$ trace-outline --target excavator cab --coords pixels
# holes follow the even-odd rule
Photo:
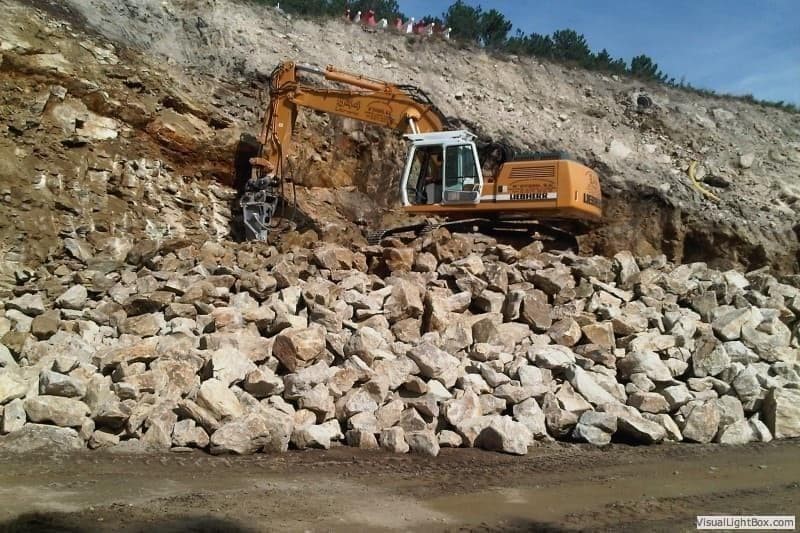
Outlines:
[[[507,150],[480,160],[474,134],[466,130],[423,133],[415,132],[404,136],[410,143],[409,153],[401,180],[400,194],[405,212],[414,215],[432,215],[458,220],[484,219],[489,220],[511,219],[548,220],[598,220],[602,215],[600,181],[595,172],[560,152],[535,152],[511,153]]]
[[[403,207],[420,206],[476,205],[480,202],[483,185],[483,178],[473,134],[467,131],[455,131],[409,134],[405,136],[411,143],[400,186]]]

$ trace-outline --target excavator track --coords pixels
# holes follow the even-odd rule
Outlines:
[[[435,229],[429,221],[425,222],[391,228],[375,230],[371,230],[366,235],[367,243],[370,245],[378,245],[386,237],[403,233],[412,232],[418,237]]]
[[[386,237],[403,233],[413,232],[416,238],[424,237],[438,228],[446,228],[452,232],[479,233],[497,238],[502,241],[511,240],[521,244],[535,240],[543,242],[550,249],[578,251],[577,236],[582,233],[581,229],[566,221],[562,225],[557,221],[553,223],[546,223],[536,220],[514,219],[499,219],[475,218],[440,222],[433,220],[411,225],[370,231],[367,235],[368,245],[378,245]]]

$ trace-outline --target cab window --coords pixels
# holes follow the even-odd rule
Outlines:
[[[479,176],[474,153],[471,145],[458,145],[447,147],[445,159],[445,190],[468,191],[474,190],[479,183]]]

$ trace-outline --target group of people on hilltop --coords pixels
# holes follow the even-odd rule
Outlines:
[[[438,25],[434,22],[427,24],[423,21],[416,22],[413,17],[404,22],[401,17],[397,17],[391,26],[391,30],[401,33],[425,36],[439,36],[449,41],[452,28]],[[376,19],[375,12],[371,9],[364,13],[358,11],[354,16],[348,8],[344,15],[344,19],[350,23],[359,24],[365,28],[380,29],[385,30],[389,29],[390,25],[387,19],[383,18],[379,20]]]

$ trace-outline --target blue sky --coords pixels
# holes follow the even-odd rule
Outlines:
[[[548,34],[558,29],[571,28],[585,35],[590,46],[595,51],[606,47],[614,57],[622,57],[629,62],[631,57],[643,53],[654,59],[662,70],[677,79],[683,77],[693,85],[734,94],[752,93],[758,98],[776,101],[782,100],[800,104],[800,0],[664,0],[660,1],[606,0],[485,0],[481,2],[466,0],[471,5],[480,5],[485,9],[495,8],[502,12],[523,31]],[[409,16],[420,17],[427,14],[441,15],[453,0],[399,0],[401,10]]]

